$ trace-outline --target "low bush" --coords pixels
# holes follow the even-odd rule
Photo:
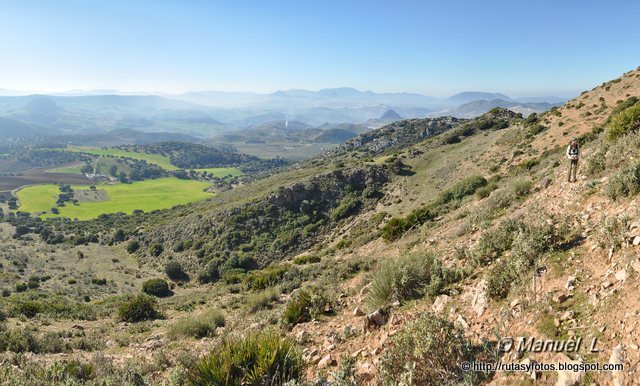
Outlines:
[[[144,295],[139,295],[122,303],[118,308],[118,315],[120,320],[133,323],[148,320],[160,319],[161,315],[157,308],[157,302],[151,297]]]
[[[585,171],[587,175],[592,176],[596,176],[605,171],[606,169],[606,151],[602,150],[599,150],[592,155],[587,161]]]
[[[188,383],[195,386],[216,385],[269,385],[284,384],[291,380],[296,380],[302,375],[303,363],[300,353],[293,340],[281,337],[275,332],[266,331],[255,334],[249,334],[243,337],[225,340],[216,346],[210,353],[195,364],[188,372]]]
[[[498,184],[492,183],[480,188],[476,189],[475,196],[479,199],[483,199],[489,196],[492,192],[498,188]]]
[[[606,131],[606,138],[610,141],[614,141],[626,134],[639,131],[640,129],[640,103],[636,102],[636,103],[612,116],[608,127]]]
[[[241,268],[231,268],[222,272],[221,276],[225,284],[236,284],[241,283],[244,279],[246,275],[246,271]]]
[[[245,303],[247,308],[250,313],[254,313],[260,310],[268,309],[272,308],[273,303],[279,299],[280,295],[279,291],[274,288],[270,288],[263,291],[255,293],[251,293],[246,296]]]
[[[442,193],[436,201],[436,205],[442,205],[454,200],[460,200],[466,196],[474,194],[476,190],[487,185],[487,181],[484,177],[480,176],[471,176],[455,183],[451,188]]]
[[[605,190],[605,194],[614,201],[622,197],[632,196],[640,192],[640,163],[633,165],[625,168],[617,172],[610,178]]]
[[[126,248],[127,252],[131,254],[134,253],[138,251],[140,247],[140,243],[136,240],[132,240],[128,242]]]
[[[472,384],[468,382],[463,382],[472,372],[464,373],[460,367],[460,363],[471,360],[472,356],[471,344],[464,338],[463,332],[452,323],[431,314],[424,314],[418,319],[407,324],[394,338],[391,346],[381,360],[381,373],[384,384],[446,385],[457,384]]]
[[[481,234],[473,249],[469,252],[473,264],[477,266],[484,265],[493,261],[506,251],[510,249],[512,244],[515,233],[525,226],[520,220],[506,219],[493,228],[488,230]]]
[[[306,322],[319,317],[333,312],[333,301],[324,289],[315,287],[309,288],[301,289],[293,293],[292,297],[287,304],[283,313],[283,320],[286,324],[291,325]]]
[[[374,273],[367,302],[371,308],[377,308],[385,306],[395,301],[401,302],[422,297],[426,295],[433,296],[442,293],[446,286],[462,278],[462,273],[444,268],[440,260],[430,254],[412,254],[401,258],[384,260]]]
[[[521,198],[526,196],[529,194],[532,187],[532,182],[525,180],[515,180],[510,183],[509,188],[511,193],[515,199]]]
[[[169,261],[165,266],[165,272],[168,278],[175,281],[184,281],[188,280],[188,276],[184,270],[183,270],[182,266],[179,262],[175,261]]]
[[[172,293],[169,287],[167,282],[163,279],[155,278],[157,279],[151,279],[144,282],[142,286],[142,291],[147,294],[158,297],[169,297]]]
[[[598,225],[597,230],[594,235],[596,242],[600,247],[605,249],[616,250],[620,249],[627,238],[626,236],[629,223],[629,217],[608,217],[601,220]]]
[[[287,265],[273,265],[261,270],[251,271],[246,277],[245,282],[248,288],[254,290],[260,290],[277,285],[282,279],[289,268]]]
[[[16,283],[15,288],[16,292],[23,292],[27,290],[28,289],[28,285],[26,283],[20,282],[18,283]]]
[[[560,222],[553,218],[544,218],[534,222],[520,222],[511,239],[510,254],[493,267],[488,274],[487,283],[487,295],[493,299],[503,299],[507,297],[512,288],[516,285],[542,254],[554,250],[558,245],[569,237],[572,232],[569,226],[569,217]]]
[[[314,254],[307,254],[296,257],[293,262],[293,263],[297,265],[303,265],[313,263],[317,263],[321,261],[320,257]]]
[[[149,255],[156,257],[160,255],[164,250],[162,244],[156,243],[154,244],[152,244],[149,249]]]
[[[221,327],[225,325],[225,319],[223,314],[217,309],[209,309],[198,315],[185,317],[177,321],[170,326],[168,330],[168,337],[171,339],[175,339],[179,337],[189,337],[199,339],[205,337],[209,337],[214,336],[216,328]]]
[[[38,314],[42,312],[43,307],[41,303],[37,301],[25,301],[25,302],[17,304],[15,307],[16,312],[29,318],[33,318]]]

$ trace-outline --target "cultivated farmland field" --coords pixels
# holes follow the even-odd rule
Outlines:
[[[169,157],[158,154],[152,154],[137,152],[131,152],[113,148],[105,149],[86,147],[69,146],[67,150],[102,156],[126,157],[134,159],[143,160],[151,164],[154,164],[159,166],[166,170],[171,171],[178,170],[179,168],[171,164]]]
[[[64,217],[85,220],[96,218],[101,214],[122,212],[131,214],[134,210],[149,211],[159,209],[164,209],[209,198],[213,194],[203,191],[211,185],[205,182],[172,178],[161,178],[163,179],[141,181],[132,184],[98,185],[97,190],[106,192],[107,200],[103,201],[81,202],[76,205],[67,202],[65,207],[59,207],[59,215],[47,213],[42,217]],[[56,200],[60,192],[57,185],[44,185],[30,186],[19,190],[16,194],[20,203],[20,210],[33,213],[47,212],[56,206]],[[73,186],[74,191],[89,190],[86,186]]]

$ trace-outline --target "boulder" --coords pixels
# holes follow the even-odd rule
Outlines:
[[[390,310],[388,307],[384,307],[364,316],[364,331],[369,331],[380,327],[386,324],[389,319],[390,314]]]
[[[613,348],[610,356],[609,363],[612,364],[623,364],[622,345],[618,345]],[[618,370],[611,372],[612,380],[612,386],[622,386],[624,383],[624,375],[623,371]]]
[[[434,313],[441,313],[448,302],[450,298],[448,295],[440,295],[438,296],[437,296],[432,305],[432,309]]]

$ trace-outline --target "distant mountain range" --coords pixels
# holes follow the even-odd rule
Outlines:
[[[449,115],[458,118],[473,118],[483,114],[488,111],[496,107],[503,107],[526,116],[532,113],[537,113],[545,111],[559,104],[555,104],[546,102],[539,102],[535,103],[531,102],[527,103],[510,100],[495,99],[491,100],[476,100],[461,105],[457,107],[429,114],[429,117],[436,117]]]
[[[509,108],[524,113],[544,111],[560,101],[558,97],[536,97],[521,99],[513,99],[500,93],[464,92],[445,98],[438,98],[412,93],[378,93],[347,88],[334,88],[315,91],[293,89],[266,94],[235,92],[217,92],[213,91],[193,92],[176,95],[127,95],[113,91],[112,95],[100,95],[113,90],[77,91],[53,95],[0,96],[0,136],[40,135],[102,134],[115,130],[129,129],[141,132],[170,132],[181,133],[196,137],[212,137],[239,130],[282,121],[296,122],[315,128],[338,124],[364,125],[373,128],[402,119],[451,115],[459,117],[471,117],[479,115],[497,106]],[[11,92],[0,89],[0,95]]]

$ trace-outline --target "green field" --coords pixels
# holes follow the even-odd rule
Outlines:
[[[120,212],[131,213],[137,209],[145,211],[168,208],[178,205],[197,201],[212,197],[210,193],[203,191],[211,185],[205,182],[172,178],[164,178],[155,180],[148,180],[131,184],[99,185],[97,189],[106,191],[108,195],[108,201],[88,202],[82,202],[76,205],[67,202],[65,207],[59,207],[60,215],[48,213],[42,217],[61,217],[76,218],[83,220],[95,218],[104,213],[113,213]],[[49,184],[25,187],[16,193],[20,203],[20,210],[33,213],[49,211],[54,206],[60,192],[58,186]],[[88,190],[86,186],[73,186],[73,190]]]
[[[244,173],[237,168],[230,167],[226,168],[221,166],[220,168],[210,168],[194,169],[195,171],[200,172],[206,172],[216,177],[221,178],[230,175],[233,177],[241,176]]]
[[[147,161],[148,163],[157,165],[168,171],[178,170],[179,168],[171,164],[169,157],[157,154],[153,154],[132,152],[114,148],[104,149],[88,147],[71,146],[67,148],[70,151],[81,152],[96,155],[105,156],[126,157],[134,159],[143,160]]]

